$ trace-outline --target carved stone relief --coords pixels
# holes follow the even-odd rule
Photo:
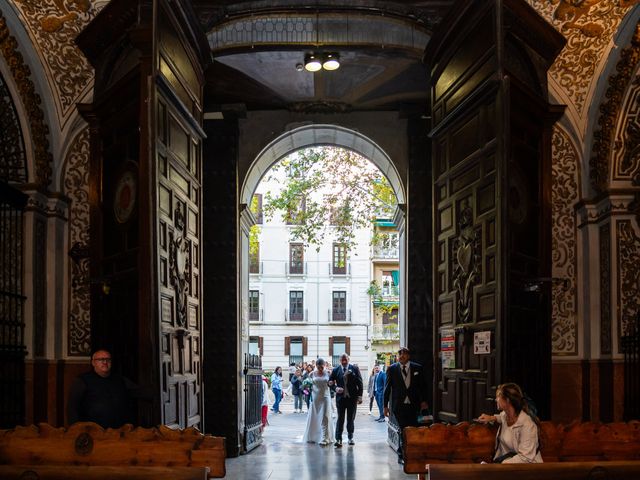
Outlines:
[[[598,121],[599,130],[594,133],[594,144],[593,149],[594,155],[590,162],[590,177],[593,188],[600,192],[604,192],[608,188],[611,152],[615,145],[613,141],[616,127],[620,114],[622,103],[630,82],[640,60],[640,25],[638,25],[630,46],[621,52],[620,59],[616,67],[616,73],[611,76],[608,82],[609,86],[606,93],[606,100],[600,106],[601,115]]]
[[[190,246],[186,233],[186,223],[182,204],[177,203],[174,214],[174,224],[175,226],[174,237],[171,241],[169,254],[170,260],[170,275],[171,283],[175,291],[176,315],[176,322],[178,327],[186,328],[187,324],[187,310],[189,287],[191,275],[190,270],[190,260],[189,258]]]
[[[554,355],[577,355],[576,280],[576,220],[573,207],[579,199],[579,163],[577,153],[566,132],[556,127],[553,132],[552,147],[552,277],[566,279],[568,282],[552,282],[552,351]]]
[[[640,77],[636,74],[626,95],[625,105],[623,106],[620,124],[616,138],[615,143],[613,163],[613,170],[614,180],[632,180],[634,174],[638,172],[638,162],[640,159]]]
[[[589,104],[587,96],[592,86],[598,79],[595,73],[602,56],[608,54],[609,45],[625,14],[639,0],[585,0],[581,1],[569,0],[528,0],[529,4],[567,38],[567,44],[549,71],[549,75],[561,86],[574,105],[578,113],[582,116]]]
[[[75,110],[75,105],[91,85],[93,77],[93,70],[75,44],[74,39],[107,2],[101,1],[81,0],[13,0],[14,8],[20,12],[24,24],[41,57],[42,63],[45,67],[51,90],[56,93],[56,105],[59,120],[62,127]]]
[[[0,11],[0,51],[11,71],[30,125],[30,131],[34,147],[35,169],[33,176],[35,183],[45,187],[49,185],[52,172],[52,156],[49,150],[49,142],[47,138],[50,130],[44,121],[44,115],[40,107],[41,101],[40,96],[36,93],[34,85],[30,78],[31,72],[24,62],[22,55],[18,50],[18,44],[15,38],[9,32],[6,22]]]
[[[618,335],[625,335],[629,333],[639,311],[640,293],[640,238],[632,224],[631,220],[621,220],[616,223],[616,235],[618,256],[617,260],[618,284]]]
[[[72,248],[70,263],[70,285],[69,312],[67,330],[67,352],[69,356],[84,356],[90,354],[90,292],[88,247],[90,239],[89,234],[90,219],[89,210],[88,166],[89,160],[89,130],[86,128],[78,134],[66,158],[64,180],[64,193],[70,199],[69,218],[69,244]]]
[[[459,230],[459,236],[452,241],[453,285],[457,295],[457,310],[458,316],[457,323],[466,323],[471,320],[473,301],[473,295],[472,286],[476,284],[480,274],[481,257],[480,252],[480,235],[473,225],[473,211],[469,205],[463,204],[461,208],[460,217],[458,224]]]
[[[8,182],[25,183],[27,179],[26,174],[26,159],[22,134],[17,112],[13,100],[6,84],[1,74],[0,76],[0,132],[4,132],[0,136],[0,160],[0,179]]]

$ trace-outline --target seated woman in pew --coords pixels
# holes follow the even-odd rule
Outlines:
[[[481,414],[477,420],[482,423],[497,422],[499,426],[496,436],[496,445],[493,459],[494,463],[543,463],[540,451],[539,430],[536,420],[530,415],[526,400],[520,387],[513,383],[499,385],[496,391],[496,403],[500,413],[496,415]]]

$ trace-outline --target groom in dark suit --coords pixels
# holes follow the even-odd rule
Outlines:
[[[427,391],[428,387],[426,375],[421,365],[410,361],[410,352],[408,348],[403,347],[398,350],[398,362],[393,364],[387,369],[384,393],[384,415],[389,417],[389,401],[391,401],[391,409],[397,421],[401,431],[405,426],[418,426],[418,416],[421,411],[428,408],[427,399]],[[403,464],[402,443],[402,435],[401,433],[398,452],[398,462]]]
[[[336,395],[336,404],[338,415],[335,434],[336,436],[335,448],[342,447],[342,435],[344,426],[345,414],[346,412],[348,440],[349,445],[354,445],[353,435],[354,433],[354,421],[358,404],[362,403],[363,383],[361,375],[358,367],[349,363],[349,357],[345,352],[340,359],[341,365],[334,368],[330,376],[330,385],[335,389]]]

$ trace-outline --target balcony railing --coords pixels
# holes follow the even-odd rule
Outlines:
[[[380,340],[399,340],[400,337],[398,324],[393,323],[389,324],[381,324],[373,325],[372,332],[372,337],[373,341]]]
[[[380,259],[399,259],[399,247],[392,247],[376,246],[372,248],[372,257]]]
[[[262,275],[263,273],[263,262],[261,261],[259,262],[250,262],[249,269],[249,273],[251,274],[258,275]]]
[[[347,276],[351,275],[351,265],[348,261],[344,267],[337,267],[332,264],[334,263],[328,263],[328,267],[329,275],[332,276]]]
[[[380,293],[383,298],[398,297],[399,295],[399,287],[394,285],[390,285],[386,286],[382,285]]]
[[[302,312],[297,311],[292,313],[289,309],[285,309],[285,313],[284,317],[286,322],[308,322],[308,310],[306,309]]]
[[[289,276],[298,275],[307,275],[307,262],[299,262],[293,263],[285,262],[285,274]]]
[[[264,317],[263,314],[263,309],[259,309],[258,311],[249,311],[249,321],[254,322],[262,322]]]
[[[350,308],[345,311],[335,311],[329,308],[328,313],[328,322],[351,322],[351,312]]]

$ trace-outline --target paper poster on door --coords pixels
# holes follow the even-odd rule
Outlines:
[[[453,329],[442,329],[441,332],[441,343],[440,352],[442,364],[442,369],[451,369],[455,368],[455,334]]]
[[[491,353],[491,331],[486,331],[482,332],[474,332],[474,354],[478,355],[489,354]]]

